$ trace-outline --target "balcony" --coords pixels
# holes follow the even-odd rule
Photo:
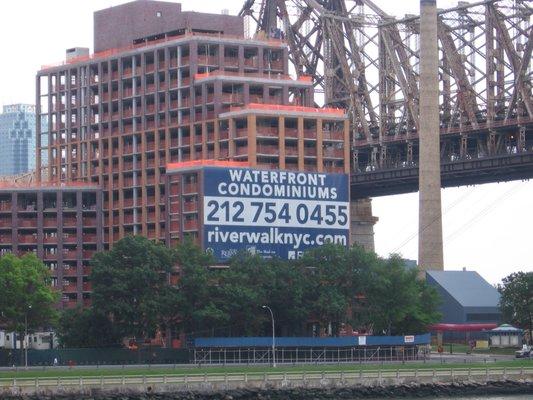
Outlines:
[[[123,94],[123,98],[131,97],[133,94],[133,88],[124,88],[123,91],[122,96]]]
[[[257,152],[258,154],[267,155],[275,155],[275,156],[279,155],[279,147],[276,145],[261,145],[257,146]]]
[[[238,138],[247,138],[248,136],[248,128],[237,128],[235,131],[235,137]]]
[[[258,127],[257,125],[257,136],[270,137],[278,137],[279,135],[279,131],[277,127],[271,127],[263,126],[259,125]]]
[[[77,237],[73,235],[69,235],[67,236],[63,236],[63,240],[62,240],[64,244],[77,244]]]
[[[316,139],[317,134],[316,133],[316,129],[312,128],[314,129],[304,129],[304,138],[311,139]]]
[[[188,194],[197,193],[198,191],[198,185],[195,183],[186,183],[185,185],[184,183],[183,193]]]
[[[85,243],[96,243],[97,241],[97,235],[93,234],[83,234],[82,237],[82,242]]]
[[[57,253],[45,252],[43,255],[44,260],[48,260],[55,261],[58,259],[58,255]]]
[[[323,138],[324,140],[339,141],[344,141],[344,132],[342,131],[323,131]]]
[[[0,235],[0,244],[10,244],[12,241],[12,236],[10,235]]]
[[[183,205],[183,212],[194,212],[198,211],[198,203],[193,201],[189,201],[191,202],[185,202]]]
[[[0,219],[0,228],[12,228],[12,223],[11,218],[7,219]]]
[[[86,292],[92,292],[92,283],[90,282],[84,282],[83,285],[83,291]]]
[[[298,129],[296,128],[287,128],[286,126],[285,131],[285,138],[296,139],[298,138]]]
[[[198,64],[203,65],[218,65],[218,56],[206,55],[199,55],[198,58]]]
[[[288,156],[298,156],[298,149],[297,147],[289,146],[285,148],[285,155]]]
[[[83,258],[86,259],[92,259],[92,258],[96,252],[97,251],[89,250],[83,250]]]
[[[248,154],[248,147],[246,146],[237,146],[235,150],[235,154],[239,156],[246,155]],[[258,152],[259,154],[259,151]]]
[[[36,228],[37,226],[37,219],[24,219],[20,220],[20,218],[18,222],[19,227],[23,227]]]
[[[239,61],[238,57],[224,57],[224,62],[225,66],[231,66],[238,67],[239,63]]]
[[[63,226],[66,227],[74,227],[77,225],[77,221],[76,218],[64,218],[63,221]]]
[[[312,157],[316,157],[317,155],[317,149],[315,148],[304,148],[304,155],[307,156]]]
[[[244,65],[247,67],[253,68],[257,68],[258,66],[258,61],[257,56],[253,56],[255,57],[245,58],[244,59]]]
[[[35,235],[18,235],[17,240],[19,243],[24,244],[36,244],[37,242],[37,236]]]
[[[224,103],[232,103],[230,104],[239,103],[243,103],[244,101],[244,97],[242,93],[222,93],[221,100]]]
[[[91,227],[96,226],[97,223],[96,218],[87,217],[83,217],[82,221],[84,226],[87,227]]]
[[[156,87],[154,82],[153,84],[152,82],[152,84],[147,84],[145,87],[145,93],[151,93],[155,92]]]
[[[194,219],[190,220],[185,220],[184,223],[184,230],[187,231],[198,230],[198,220]]]
[[[226,130],[224,130],[219,132],[219,140],[228,140],[229,136],[229,132]]]
[[[334,148],[325,148],[323,153],[325,158],[338,158],[343,159],[344,157],[344,149]]]
[[[57,219],[53,218],[44,218],[43,222],[43,226],[46,227],[57,227]]]
[[[64,260],[76,260],[77,258],[77,251],[75,250],[64,250],[62,254]]]
[[[149,152],[150,151],[154,151],[155,149],[155,142],[149,142],[145,144],[147,145],[146,146],[145,151]]]
[[[57,244],[58,240],[58,237],[56,236],[45,236],[43,239],[43,243],[48,244]]]
[[[66,277],[76,277],[77,275],[77,269],[73,267],[69,268],[64,268],[63,271],[63,276]]]
[[[65,293],[76,293],[77,291],[77,285],[75,284],[67,284],[62,286],[62,292]]]

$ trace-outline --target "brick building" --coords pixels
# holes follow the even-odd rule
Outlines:
[[[63,184],[59,185],[47,184],[40,185],[8,184],[0,184],[0,256],[7,253],[21,255],[30,252],[35,253],[51,270],[53,286],[62,292],[61,307],[70,308],[80,305],[87,305],[90,301],[91,285],[87,278],[90,273],[89,262],[95,252],[103,250],[102,209],[102,190],[95,185],[87,184]]]
[[[44,67],[37,75],[37,163],[42,166],[45,157],[49,158],[48,177],[53,182],[89,182],[103,188],[104,240],[108,245],[130,233],[164,240],[166,235],[164,174],[167,163],[206,159],[246,161],[254,167],[310,171],[349,172],[348,120],[342,111],[314,108],[312,81],[305,78],[293,79],[289,76],[287,44],[279,40],[244,39],[242,17],[182,12],[180,4],[154,1],[136,1],[95,12],[94,48],[98,53],[89,56],[87,49],[75,48],[67,51],[67,60],[60,65]],[[46,127],[39,130],[39,122],[45,120]]]

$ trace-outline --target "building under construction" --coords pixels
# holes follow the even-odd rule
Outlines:
[[[280,31],[267,35],[260,32],[252,38],[244,38],[243,17],[184,12],[180,4],[156,1],[134,1],[129,3],[95,12],[94,55],[81,46],[67,50],[65,61],[53,66],[43,66],[36,76],[37,169],[35,178],[23,185],[18,178],[0,188],[0,252],[21,254],[32,252],[45,261],[52,271],[54,285],[63,292],[62,308],[90,304],[89,260],[95,252],[109,248],[120,238],[136,234],[163,241],[169,237],[168,198],[165,187],[167,164],[200,160],[214,160],[245,163],[252,168],[293,171],[348,174],[350,170],[349,121],[343,109],[315,107],[312,77],[302,76],[296,79],[289,77],[289,49]],[[202,212],[177,220],[179,233],[198,239],[197,225]]]

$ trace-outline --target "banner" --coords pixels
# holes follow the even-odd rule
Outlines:
[[[212,253],[218,261],[225,261],[239,251],[244,249],[264,257],[278,257],[286,259],[296,259],[307,249],[328,243],[348,245],[350,220],[349,211],[349,188],[348,175],[342,174],[311,173],[240,168],[227,168],[205,167],[204,172],[204,198],[203,202],[204,228],[204,248]]]

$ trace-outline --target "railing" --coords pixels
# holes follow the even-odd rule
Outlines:
[[[175,389],[183,388],[188,390],[205,388],[205,384],[222,385],[225,389],[249,387],[299,387],[320,387],[326,379],[332,385],[354,384],[359,385],[382,384],[393,379],[430,382],[451,382],[475,379],[479,381],[503,381],[509,379],[519,380],[530,379],[533,374],[533,367],[489,367],[485,368],[439,368],[405,369],[364,369],[344,371],[289,371],[222,373],[209,373],[183,374],[177,369],[175,374],[157,374],[155,367],[152,375],[125,375],[99,376],[89,375],[49,377],[30,377],[0,378],[0,389],[9,393],[38,393],[61,389],[62,390],[84,392],[91,389],[101,389],[114,390],[127,388],[145,392],[148,385],[153,391],[171,385]],[[64,301],[66,308],[76,301]]]

